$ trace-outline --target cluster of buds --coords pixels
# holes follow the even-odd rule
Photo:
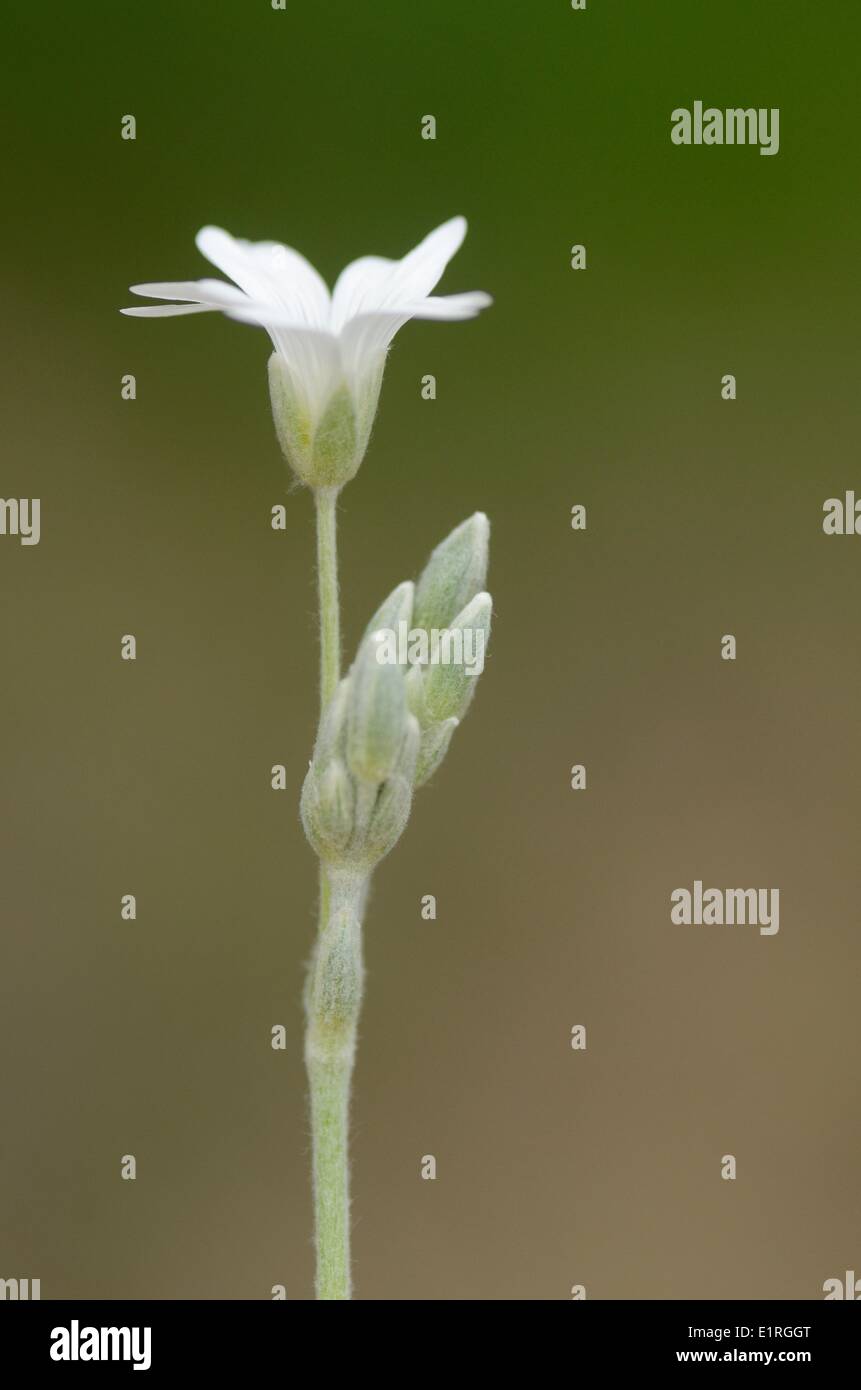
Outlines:
[[[478,512],[454,530],[435,550],[416,584],[403,582],[384,601],[367,627],[353,664],[324,712],[301,800],[302,823],[313,849],[327,865],[367,872],[396,844],[409,818],[414,790],[430,777],[444,759],[452,737],[473,696],[490,628],[491,598],[484,590],[488,558],[489,522]],[[481,650],[481,663],[463,661],[464,649]]]

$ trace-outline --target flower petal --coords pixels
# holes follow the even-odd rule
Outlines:
[[[463,243],[467,230],[467,222],[463,216],[455,216],[433,231],[399,263],[398,282],[398,292],[406,298],[415,299],[428,295],[438,282],[448,263]]]
[[[406,303],[400,306],[397,312],[375,312],[356,315],[347,322],[340,336],[341,351],[345,369],[353,382],[358,383],[364,372],[376,366],[386,353],[395,334],[411,318],[455,321],[474,317],[484,308],[493,303],[491,297],[483,292],[475,291],[452,296],[428,297],[414,303]]]
[[[350,263],[340,274],[334,288],[332,299],[332,330],[339,334],[350,319],[363,312],[370,312],[381,306],[398,262],[377,256],[364,256]]]
[[[204,312],[211,312],[216,310],[217,306],[208,304],[196,303],[182,304],[177,303],[143,306],[136,306],[120,309],[121,313],[128,316],[145,317],[163,317]]]
[[[360,390],[363,376],[374,371],[385,356],[395,334],[410,318],[410,313],[389,313],[376,312],[359,314],[349,320],[340,336],[341,354],[344,370],[355,390]]]
[[[331,334],[303,329],[292,330],[282,329],[270,329],[270,335],[279,354],[286,363],[297,390],[304,397],[312,415],[319,415],[342,379],[343,373],[337,340]]]
[[[196,243],[202,254],[227,275],[255,301],[285,310],[293,321],[322,329],[328,329],[331,303],[327,286],[313,266],[295,250],[276,242],[251,242],[235,238],[222,229],[208,225],[197,234]]]
[[[270,305],[247,301],[244,305],[227,311],[229,317],[265,328],[271,337],[274,347],[288,367],[295,388],[302,397],[312,414],[319,412],[325,405],[333,391],[344,377],[338,340],[328,331],[289,321],[284,311],[273,310]]]
[[[187,300],[213,307],[232,307],[247,301],[247,296],[233,285],[212,278],[198,281],[178,282],[155,282],[130,286],[131,292],[145,297],[175,300]]]
[[[331,315],[331,296],[325,281],[307,259],[294,249],[279,242],[259,242],[251,245],[259,269],[271,279],[274,294],[281,307],[294,315],[296,321],[324,331],[329,331]]]
[[[364,313],[383,311],[398,312],[404,303],[425,298],[436,285],[449,261],[463,242],[467,229],[466,219],[458,215],[433,231],[400,261],[392,261],[377,257],[364,257],[348,265],[338,278],[333,294],[332,324],[334,332],[340,332],[351,318]]]
[[[404,306],[404,311],[411,317],[442,321],[447,320],[451,321],[462,320],[474,317],[493,302],[492,296],[482,291],[475,291],[445,296],[430,296],[411,306]]]
[[[198,250],[213,264],[253,298],[267,298],[265,280],[256,269],[253,258],[250,253],[250,244],[235,238],[222,229],[214,226],[206,226],[197,233],[195,240]]]

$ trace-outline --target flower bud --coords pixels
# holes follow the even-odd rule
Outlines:
[[[453,660],[433,662],[425,669],[424,678],[425,709],[430,722],[437,722],[454,717],[461,720],[474,694],[478,676],[483,666],[484,654],[490,629],[492,602],[489,593],[480,593],[473,598],[452,622],[447,636],[443,633],[443,640],[448,642],[450,648],[449,655],[460,646],[462,661]],[[475,664],[471,668],[466,658],[469,651],[475,657]]]
[[[385,856],[399,839],[408,821],[411,807],[414,780],[421,737],[418,721],[412,715],[408,715],[406,730],[396,766],[379,793],[365,837],[365,851],[375,861]]]
[[[421,786],[433,775],[445,757],[453,734],[459,723],[458,718],[452,717],[434,724],[422,731],[421,741],[415,776],[415,787]]]
[[[300,811],[307,838],[318,856],[328,860],[339,856],[347,845],[353,832],[355,795],[349,773],[340,758],[333,758],[319,773],[313,764],[306,775],[301,794]]]
[[[397,637],[400,622],[405,622],[408,630],[411,622],[415,587],[412,581],[406,581],[396,587],[382,603],[367,626],[362,639],[363,643],[379,630],[392,631]]]
[[[446,628],[471,599],[484,587],[487,573],[490,525],[486,514],[478,512],[457,527],[434,550],[417,583],[413,618],[414,626],[429,630]]]
[[[379,784],[384,781],[394,769],[406,730],[408,717],[404,673],[399,665],[377,659],[384,652],[384,640],[379,633],[373,633],[362,645],[351,673],[347,718],[347,759],[352,774],[366,782]]]
[[[421,665],[414,665],[409,668],[405,681],[408,709],[418,720],[420,726],[423,730],[428,722],[424,689],[424,678]]]
[[[314,765],[321,771],[336,754],[343,754],[345,743],[345,732],[350,693],[350,680],[348,676],[341,679],[332,698],[323,713],[321,719],[314,751]]]

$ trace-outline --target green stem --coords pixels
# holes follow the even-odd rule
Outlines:
[[[317,1257],[316,1292],[318,1300],[349,1300],[351,1295],[348,1144],[349,1138],[349,1104],[363,981],[361,922],[368,881],[364,874],[337,870],[330,885],[331,912],[318,938],[306,993],[307,1026],[305,1047],[306,1063],[310,1083],[315,1219],[315,1240]]]
[[[355,1043],[356,1019],[326,1019],[319,1008],[315,986],[315,966],[312,966],[307,1003],[306,1062],[310,1086],[315,1219],[316,1291],[319,1300],[348,1300],[351,1294],[350,1261],[348,1130],[349,1105]],[[322,714],[334,693],[340,677],[340,625],[337,563],[336,488],[319,488],[315,493],[317,532],[317,565],[320,633],[320,706]],[[322,861],[320,865],[320,900],[317,960],[334,905],[329,876]]]
[[[318,1300],[347,1300],[351,1298],[350,1259],[348,1144],[348,1120],[352,1067],[352,1060],[313,1058],[308,1051],[307,1065],[310,1084],[312,1121],[315,1217],[315,1240],[317,1256],[316,1293]]]
[[[320,710],[321,716],[334,693],[340,678],[340,622],[337,551],[337,488],[320,488],[315,491],[317,546],[317,565],[320,642]],[[330,899],[329,882],[325,867],[321,861],[319,872],[319,915],[318,930],[322,932],[328,920]]]
[[[338,488],[320,488],[315,493],[317,525],[317,559],[320,636],[320,703],[322,712],[335,692],[340,676],[340,632],[337,563],[336,507]]]

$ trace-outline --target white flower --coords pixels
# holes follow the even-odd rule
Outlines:
[[[332,293],[314,267],[295,250],[277,243],[240,241],[217,227],[203,227],[195,241],[202,254],[236,283],[214,280],[132,285],[134,294],[177,302],[123,309],[125,315],[158,317],[216,310],[267,329],[275,349],[270,361],[270,383],[275,424],[284,453],[301,478],[313,486],[339,486],[353,476],[361,463],[375,414],[386,354],[395,333],[411,318],[456,320],[471,318],[492,302],[489,295],[478,291],[441,297],[431,295],[447,264],[463,242],[467,227],[464,217],[454,217],[432,232],[400,261],[367,255],[349,264],[339,276]]]

